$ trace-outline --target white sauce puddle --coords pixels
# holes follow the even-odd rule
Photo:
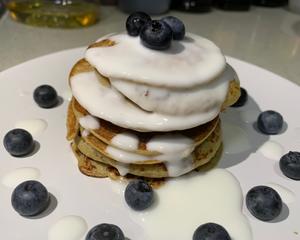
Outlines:
[[[25,181],[31,180],[35,180],[39,179],[40,175],[40,171],[37,169],[36,168],[24,167],[25,168],[20,168],[13,170],[9,172],[3,176],[1,181],[3,185],[10,188],[14,188],[21,183]]]
[[[285,187],[275,183],[267,183],[269,184],[265,184],[265,186],[268,186],[272,188],[276,191],[277,191],[280,196],[285,203],[288,204],[292,203],[296,201],[296,198],[295,193],[292,192],[292,191]]]
[[[66,216],[60,219],[55,223],[53,224],[49,230],[48,235],[48,240],[81,240],[86,232],[88,228],[86,221],[81,217],[79,216],[74,216],[70,215],[72,216]]]
[[[243,129],[235,125],[229,123],[223,122],[222,125],[223,136],[224,152],[228,154],[235,154],[247,151],[251,148],[251,146],[248,135],[247,134]]]
[[[39,136],[47,129],[48,125],[46,121],[42,119],[25,119],[27,120],[23,120],[16,122],[15,127],[15,128],[19,128],[24,129],[31,133],[31,134],[34,138]]]
[[[200,225],[209,222],[214,222],[223,226],[229,233],[232,239],[239,240],[248,240],[252,239],[251,229],[247,219],[242,213],[243,197],[239,182],[233,175],[226,170],[222,169],[215,169],[203,174],[198,173],[170,180],[160,188],[156,190],[157,196],[157,204],[143,212],[137,212],[129,209],[130,217],[140,225],[145,230],[145,235],[144,240],[163,240],[170,239],[191,240],[195,229]]]
[[[282,146],[278,143],[274,141],[268,141],[264,143],[258,150],[263,156],[270,159],[279,161],[282,156],[283,156],[284,152],[284,150]]]

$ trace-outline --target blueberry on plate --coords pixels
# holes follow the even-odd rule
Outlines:
[[[34,141],[31,134],[27,131],[23,129],[14,129],[10,131],[5,135],[3,142],[5,149],[12,155],[17,157],[24,156],[32,152],[34,148]]]
[[[258,116],[257,125],[258,129],[263,133],[268,134],[278,134],[281,130],[283,126],[283,118],[280,113],[277,112],[272,110],[268,110],[268,111],[263,112]]]
[[[173,33],[173,39],[176,40],[182,40],[184,38],[185,34],[185,26],[182,21],[177,18],[173,16],[168,16],[161,19],[161,20],[167,24],[171,29]]]
[[[42,212],[48,207],[49,203],[49,194],[45,186],[39,182],[30,180],[31,181],[26,181],[18,185],[14,190],[11,197],[11,202],[14,209],[21,215],[26,217],[27,216],[35,216]]]
[[[86,237],[85,240],[125,240],[125,237],[122,231],[118,226],[112,224],[102,223],[104,224],[100,224],[94,227],[88,232]]]
[[[200,225],[196,230],[193,235],[193,240],[231,240],[231,239],[227,231],[221,225],[214,223],[205,223],[207,224]]]
[[[145,209],[149,207],[153,202],[154,198],[154,194],[152,188],[146,181],[142,180],[132,180],[127,186],[125,190],[125,199],[127,203],[132,209],[140,211]]]
[[[248,99],[248,95],[247,91],[243,88],[242,87],[240,88],[241,94],[238,100],[232,105],[230,106],[233,107],[239,107],[244,106]]]
[[[274,219],[281,213],[282,207],[282,201],[280,195],[273,189],[269,187],[265,186],[256,186],[249,190],[246,196],[246,205],[251,214],[258,219],[262,220],[263,221],[269,221]]]
[[[151,49],[158,50],[162,50],[167,49],[170,47],[172,39],[172,31],[170,27],[164,22],[160,20],[154,20],[147,22],[140,32],[140,36],[142,44],[147,47]]]
[[[47,85],[42,85],[38,87],[37,87],[34,92],[34,96],[33,96],[35,101],[40,107],[45,108],[50,108],[55,107],[58,103],[58,98],[56,90],[51,86]]]
[[[284,175],[292,179],[296,180],[300,180],[300,152],[296,152],[290,151],[290,152],[282,156],[280,160],[280,168]]]
[[[139,35],[142,28],[148,21],[151,21],[151,17],[147,14],[143,12],[135,12],[128,16],[126,23],[126,27],[127,31],[130,36],[137,36]]]

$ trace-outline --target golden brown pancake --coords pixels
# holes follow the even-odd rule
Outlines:
[[[84,137],[82,135],[84,128],[79,126],[79,118],[86,116],[91,114],[85,109],[73,98],[69,105],[67,119],[67,139],[73,142],[71,144],[75,155],[78,160],[78,166],[81,172],[89,176],[98,177],[109,177],[113,179],[142,178],[147,179],[153,183],[161,183],[161,179],[170,177],[168,170],[165,164],[155,159],[159,152],[151,151],[147,149],[147,144],[151,138],[165,134],[174,133],[179,133],[193,140],[195,144],[195,148],[191,155],[192,159],[192,169],[200,171],[205,171],[215,166],[222,152],[221,133],[220,121],[218,117],[207,123],[194,128],[180,131],[174,131],[165,133],[159,132],[140,132],[120,127],[105,120],[98,118],[101,128],[88,131],[91,133]],[[112,139],[120,133],[128,133],[136,135],[139,142],[137,150],[131,150],[135,153],[147,156],[153,156],[153,160],[128,164],[120,163],[107,153],[106,148],[109,146],[113,146]],[[83,58],[75,64],[70,73],[69,82],[71,81],[71,77],[77,74],[95,71],[99,76],[99,83],[110,88],[110,83],[109,79],[102,75]],[[240,86],[238,80],[233,79],[229,84],[228,92],[225,100],[220,110],[221,112],[236,102],[240,95]],[[116,43],[108,39],[105,39],[99,42],[95,43],[88,47],[108,47],[112,46]],[[121,177],[118,168],[126,168],[128,173],[126,177]]]
[[[112,145],[112,140],[117,134],[124,133],[129,133],[135,135],[139,139],[138,149],[132,152],[134,152],[145,155],[156,155],[160,152],[156,152],[147,150],[147,144],[150,139],[156,136],[171,133],[177,133],[185,136],[191,139],[195,142],[195,145],[197,145],[204,141],[215,128],[219,122],[219,118],[217,117],[211,121],[207,123],[191,129],[179,131],[174,131],[166,133],[158,132],[138,132],[133,130],[127,129],[120,127],[102,119],[98,118],[101,127],[99,129],[91,130],[92,136],[90,135],[86,137],[88,142],[89,142],[94,146],[99,148],[104,150],[106,145]],[[73,110],[78,122],[81,117],[88,115],[88,112],[73,98],[70,104],[73,106]],[[99,139],[98,143],[95,138]]]
[[[167,169],[164,163],[144,164],[128,164],[120,163],[113,159],[108,157],[103,154],[86,142],[79,135],[75,139],[74,143],[78,149],[78,150],[83,156],[106,165],[118,168],[119,166],[128,168],[128,172],[133,175],[147,177],[152,178],[156,178],[169,177]],[[192,165],[194,169],[209,162],[215,155],[221,145],[221,133],[220,124],[218,124],[216,128],[208,137],[204,142],[197,146],[192,154],[193,160]]]

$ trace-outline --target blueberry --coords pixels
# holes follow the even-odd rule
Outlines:
[[[141,40],[143,45],[149,48],[156,50],[163,50],[169,48],[171,44],[172,36],[172,31],[170,27],[167,24],[160,20],[153,20],[151,21],[146,23],[144,27],[142,29],[140,35]]]
[[[263,133],[268,134],[277,134],[281,131],[283,124],[283,118],[280,113],[270,110],[260,113],[260,114],[257,121],[257,126],[259,130]]]
[[[184,38],[185,34],[185,26],[182,21],[177,18],[173,16],[168,16],[163,18],[162,17],[162,21],[166,23],[171,29],[173,33],[173,39],[176,40],[182,40]]]
[[[233,107],[239,107],[244,106],[248,99],[248,95],[247,91],[243,88],[242,87],[240,88],[241,94],[238,100],[232,105],[230,106]]]
[[[147,208],[152,204],[154,199],[154,195],[153,191],[151,187],[146,181],[142,180],[132,180],[127,186],[125,192],[125,199],[127,203],[132,209],[137,210],[143,210]]]
[[[104,224],[100,224],[92,228],[88,233],[85,239],[86,240],[126,240],[122,231],[118,226],[112,224],[102,223]]]
[[[33,96],[35,101],[40,107],[45,108],[51,108],[57,105],[58,103],[58,98],[56,90],[52,87],[48,85],[42,85],[38,87],[37,87],[34,92],[34,96]]]
[[[48,207],[49,203],[49,194],[47,190],[44,185],[37,181],[25,181],[17,186],[14,190],[12,194],[11,201],[13,207],[20,215],[25,216],[33,216],[37,215],[43,211]]]
[[[23,129],[14,129],[10,131],[5,135],[3,142],[5,149],[12,155],[17,157],[26,155],[33,151],[34,147],[34,142],[31,134],[25,130]]]
[[[231,239],[227,231],[221,226],[215,223],[205,223],[207,224],[200,225],[196,230],[194,233],[193,238],[193,240],[231,240]]]
[[[136,13],[132,13],[127,19],[126,24],[126,28],[129,35],[133,36],[137,36],[139,35],[142,28],[148,21],[151,21],[151,17],[147,14],[143,12],[134,12]]]
[[[251,214],[255,217],[263,221],[269,221],[274,219],[281,213],[282,207],[282,201],[280,195],[273,189],[269,187],[265,186],[256,186],[249,190],[249,191],[246,196],[246,205]]]
[[[290,151],[290,152],[282,156],[280,160],[280,168],[284,175],[292,179],[296,180],[300,180],[300,152],[294,152]]]

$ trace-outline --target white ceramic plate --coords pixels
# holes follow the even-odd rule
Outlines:
[[[11,207],[10,198],[12,190],[0,183],[0,229],[1,239],[15,240],[19,239],[34,240],[47,239],[48,228],[59,219],[67,215],[76,215],[81,216],[87,221],[89,228],[101,222],[108,222],[118,224],[130,239],[135,240],[140,239],[143,229],[127,217],[128,213],[127,207],[121,203],[120,196],[111,189],[107,179],[90,178],[83,175],[77,170],[77,162],[72,154],[68,143],[65,138],[66,132],[65,125],[67,101],[55,108],[46,110],[38,107],[34,102],[32,97],[33,89],[42,84],[49,84],[55,87],[59,94],[63,95],[68,88],[67,81],[68,74],[73,64],[83,56],[83,48],[79,48],[56,53],[29,61],[0,73],[0,88],[1,118],[0,133],[1,139],[19,120],[40,118],[47,121],[49,127],[36,139],[40,144],[40,148],[34,155],[24,158],[14,158],[7,153],[1,143],[0,148],[0,179],[9,171],[22,167],[34,167],[39,169],[41,173],[40,180],[57,199],[57,206],[49,215],[35,219],[29,219],[21,217]],[[257,150],[263,143],[270,140],[278,142],[284,148],[284,153],[290,150],[300,150],[300,90],[298,86],[272,73],[250,64],[228,57],[228,62],[236,69],[241,80],[241,85],[246,88],[251,98],[245,107],[237,109],[229,109],[223,116],[223,122],[232,124],[240,128],[246,133],[249,145],[247,150],[240,152],[245,146],[241,145],[243,138],[235,142],[236,146],[229,146],[229,154],[224,153],[219,167],[228,168],[240,181],[244,194],[253,186],[270,183],[277,183],[289,189],[294,193],[294,197],[278,220],[269,223],[258,221],[244,209],[245,213],[248,217],[252,227],[254,239],[293,240],[299,239],[300,229],[299,219],[300,215],[300,187],[299,182],[291,180],[282,175],[278,167],[278,160],[267,159]],[[259,111],[274,109],[282,114],[286,123],[284,133],[269,137],[255,131],[253,124]]]

